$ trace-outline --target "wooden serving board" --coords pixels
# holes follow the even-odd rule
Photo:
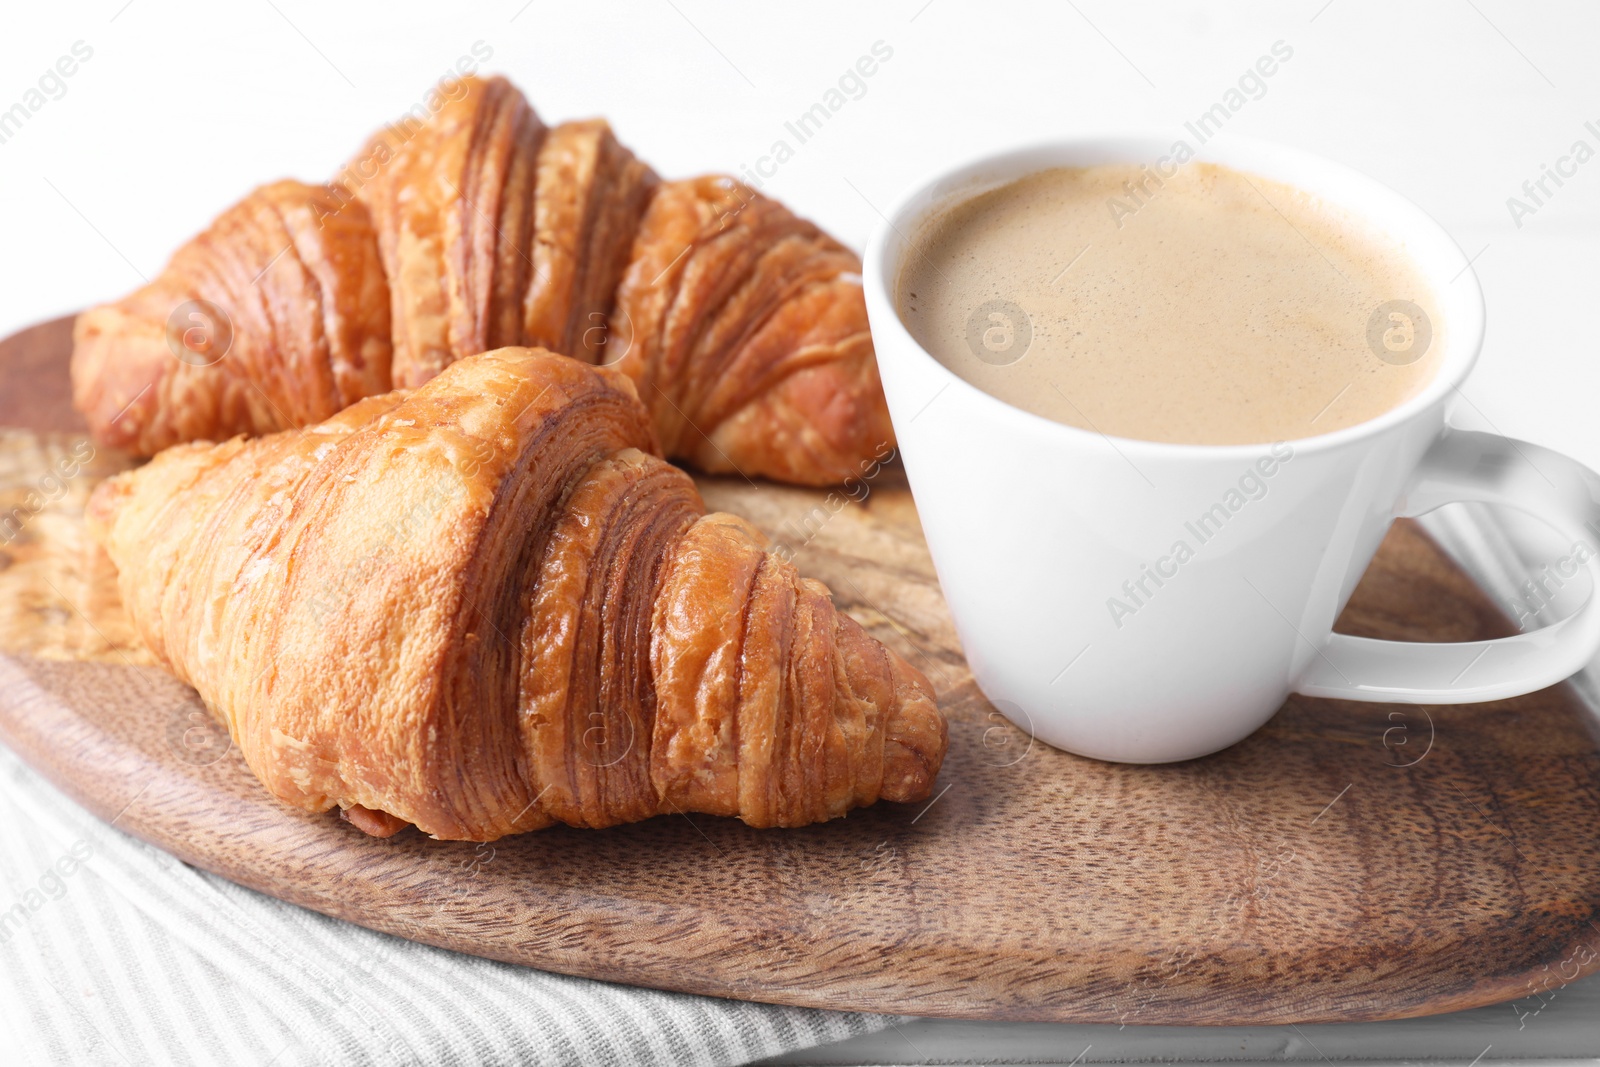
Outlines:
[[[596,979],[797,1005],[975,1018],[1154,1024],[1229,1024],[1381,1019],[1440,1012],[1542,994],[1600,966],[1600,743],[1593,718],[1567,686],[1490,705],[1432,708],[1291,699],[1270,724],[1241,744],[1208,759],[1153,768],[1103,764],[1033,744],[983,700],[965,667],[902,476],[891,466],[874,480],[867,501],[732,479],[699,480],[711,505],[742,514],[794,547],[801,570],[828,583],[842,607],[929,674],[951,723],[951,751],[931,804],[877,806],[807,830],[755,831],[726,818],[669,816],[606,831],[547,830],[485,846],[435,842],[410,829],[389,840],[370,839],[332,815],[314,817],[279,805],[263,791],[189,689],[148,664],[122,620],[106,564],[85,541],[75,512],[94,478],[125,461],[97,454],[0,551],[0,739],[92,811],[190,863],[275,896],[379,930],[470,953]],[[1340,623],[1344,632],[1402,639],[1466,640],[1506,634],[1509,623],[1413,524],[1393,530]],[[65,394],[70,323],[62,319],[0,343],[0,423],[41,433],[7,433],[0,520],[82,433]]]

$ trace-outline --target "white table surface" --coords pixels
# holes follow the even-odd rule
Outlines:
[[[983,1023],[927,1019],[904,1023],[880,1032],[764,1061],[773,1067],[834,1067],[847,1064],[983,1063],[987,1064],[1204,1063],[1428,1062],[1436,1067],[1513,1061],[1520,1064],[1571,1064],[1600,1057],[1600,981],[1592,979],[1556,992],[1542,1009],[1532,1000],[1433,1017],[1369,1024],[1188,1028],[1182,1027]]]
[[[51,97],[0,145],[0,333],[119,295],[156,274],[175,246],[254,185],[284,175],[328,175],[358,147],[366,133],[409,107],[473,45],[493,51],[485,67],[520,84],[547,121],[603,114],[624,140],[666,176],[753,167],[778,138],[796,148],[764,188],[859,248],[884,205],[915,178],[957,156],[1051,135],[1138,128],[1178,134],[1278,40],[1295,50],[1256,98],[1231,119],[1223,135],[1270,136],[1350,163],[1394,186],[1438,218],[1471,256],[1483,281],[1491,317],[1482,363],[1465,389],[1461,421],[1565,450],[1600,468],[1600,158],[1589,160],[1518,226],[1506,199],[1582,140],[1600,152],[1600,5],[1512,0],[1297,0],[1223,4],[898,0],[891,3],[815,1],[781,8],[707,0],[641,0],[637,4],[500,0],[458,9],[435,2],[346,5],[306,0],[174,3],[166,0],[16,5],[0,35],[0,112],[22,101],[41,75],[79,45],[93,52]],[[1187,1056],[1158,1037],[1031,1027],[921,1023],[906,1032],[928,1058],[991,1054],[1068,1059],[1084,1044],[1129,1055]],[[1481,1035],[1503,1033],[1494,1011],[1403,1032],[1393,1026],[1306,1030],[1328,1056],[1447,1055],[1469,1061]],[[1547,1042],[1483,1036],[1520,1055],[1600,1055],[1600,994],[1591,982],[1569,996],[1573,1018],[1533,1029]],[[803,145],[784,126],[818,101],[860,57],[886,45],[893,54],[820,131]],[[1281,1031],[1204,1034],[1206,1057],[1310,1055]],[[905,1058],[895,1031],[859,1046],[857,1058]]]

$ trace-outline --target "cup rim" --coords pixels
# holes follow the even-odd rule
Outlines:
[[[1175,147],[1175,138],[1169,133],[1119,132],[1043,139],[978,154],[926,176],[899,195],[874,229],[864,255],[862,273],[878,359],[912,358],[943,381],[939,391],[953,387],[980,405],[992,405],[1041,433],[1057,435],[1065,444],[1096,439],[1109,442],[1122,451],[1154,457],[1173,457],[1189,451],[1219,458],[1255,456],[1268,443],[1208,444],[1154,441],[1113,435],[1062,423],[1017,407],[967,382],[935,358],[910,333],[901,319],[894,290],[900,261],[888,262],[889,242],[896,237],[909,249],[911,216],[929,214],[934,203],[954,204],[981,190],[1053,166],[1074,165],[1066,160],[1048,162],[1053,156],[1104,155],[1104,162],[1150,163]],[[1429,244],[1457,269],[1453,278],[1441,280],[1436,270],[1424,274],[1442,304],[1449,286],[1464,285],[1463,306],[1450,316],[1441,363],[1426,386],[1409,399],[1365,421],[1314,436],[1289,439],[1297,454],[1330,450],[1373,437],[1414,418],[1445,399],[1468,375],[1480,356],[1486,323],[1482,287],[1470,260],[1445,227],[1410,199],[1362,171],[1300,148],[1261,138],[1230,135],[1221,146],[1195,151],[1195,160],[1219,163],[1247,173],[1258,173],[1238,158],[1268,158],[1289,168],[1312,168],[1379,201],[1404,222],[1402,227],[1375,224],[1382,233],[1403,229],[1406,236]],[[1329,195],[1326,200],[1367,219],[1373,213]],[[878,334],[887,329],[896,345],[879,344]]]

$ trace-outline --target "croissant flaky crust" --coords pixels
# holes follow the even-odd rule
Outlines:
[[[775,202],[729,177],[662,181],[595,119],[546,127],[516,88],[500,77],[455,82],[426,122],[413,116],[376,134],[330,185],[277,182],[254,191],[183,248],[153,284],[79,318],[73,362],[74,399],[98,440],[146,456],[178,442],[271,432],[324,420],[359,397],[421,385],[459,358],[506,345],[542,346],[593,363],[613,363],[636,381],[665,452],[706,469],[823,485],[855,475],[894,440],[873,357],[856,255]]]
[[[409,822],[435,837],[483,841],[560,822],[595,828],[677,811],[734,815],[757,827],[810,824],[876,801],[925,799],[942,762],[948,734],[927,680],[833,607],[826,587],[803,578],[742,519],[707,513],[691,479],[657,455],[650,415],[624,374],[539,350],[509,348],[458,361],[419,389],[367,398],[320,424],[263,437],[181,445],[100,486],[90,504],[91,526],[117,566],[122,594],[141,639],[224,720],[252,770],[276,797],[314,812],[337,805],[366,830],[387,834]]]
[[[332,188],[283,181],[262,187],[218,217],[209,229],[178,250],[163,274],[118,303],[87,310],[77,319],[71,369],[75,402],[100,443],[147,456],[182,441],[271,432],[326,419],[360,398],[389,390],[391,375],[389,290],[366,210],[358,204],[347,208]]]

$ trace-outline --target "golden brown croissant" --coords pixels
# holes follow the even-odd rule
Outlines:
[[[324,423],[265,437],[180,445],[101,485],[91,503],[91,525],[118,567],[121,591],[142,640],[226,722],[251,769],[278,798],[316,812],[338,805],[368,832],[389,833],[408,822],[439,838],[486,840],[551,824],[602,827],[676,811],[734,815],[757,827],[799,825],[835,817],[858,805],[926,798],[946,750],[946,727],[926,679],[833,607],[825,587],[801,577],[742,519],[706,512],[690,478],[656,456],[649,415],[625,375],[539,350],[508,348],[459,361],[418,390],[367,398]]]
[[[283,182],[257,189],[182,249],[154,284],[80,318],[73,361],[74,398],[98,439],[146,455],[179,441],[268,432],[324,419],[358,396],[419,386],[461,357],[506,345],[542,346],[594,363],[613,362],[637,382],[666,453],[701,467],[821,485],[855,475],[893,440],[868,331],[857,257],[809,223],[729,177],[662,182],[596,119],[546,128],[515,86],[500,78],[461,80],[427,122],[412,117],[377,133],[331,186]],[[188,312],[167,323],[185,301],[208,301],[202,315],[231,320],[233,348],[214,360],[223,344],[199,330],[200,351],[185,345]]]
[[[98,307],[78,316],[72,360],[74,399],[100,443],[148,456],[180,441],[270,432],[326,419],[361,397],[387,391],[390,383],[389,292],[366,210],[358,204],[345,207],[335,189],[283,180],[256,190],[178,251],[164,272],[152,283],[115,304]]]

